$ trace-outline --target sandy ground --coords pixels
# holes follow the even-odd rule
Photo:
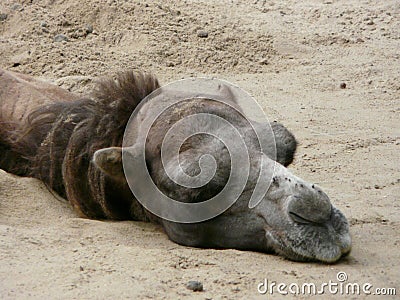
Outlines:
[[[157,74],[163,83],[186,77],[206,74],[231,81],[254,95],[270,118],[284,123],[298,138],[300,145],[292,169],[297,175],[322,186],[350,221],[354,244],[351,256],[334,265],[290,262],[278,256],[232,250],[205,250],[183,247],[170,242],[159,228],[151,224],[128,222],[102,222],[78,218],[65,201],[56,198],[36,179],[15,177],[0,170],[0,299],[266,299],[272,296],[257,293],[257,285],[266,279],[280,283],[314,283],[318,286],[330,280],[337,282],[337,272],[346,272],[348,279],[345,283],[371,283],[373,293],[379,288],[396,288],[400,294],[400,204],[400,4],[397,0],[377,1],[340,0],[272,1],[154,1],[70,0],[16,1],[2,0],[0,4],[0,67],[50,79],[61,86],[77,93],[84,93],[92,88],[94,78],[128,68],[149,70]],[[189,280],[202,281],[204,292],[193,292],[184,287]],[[64,34],[68,41],[55,42],[54,36]],[[326,299],[340,296],[325,293]],[[394,296],[368,298],[386,299]]]

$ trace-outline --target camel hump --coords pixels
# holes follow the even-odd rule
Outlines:
[[[46,81],[34,78],[28,75],[21,74],[6,70],[0,69],[0,117],[2,122],[18,123],[28,115],[33,110],[39,106],[60,101],[70,101],[78,98],[76,95],[68,91]]]

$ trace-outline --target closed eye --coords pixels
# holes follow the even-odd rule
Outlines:
[[[293,212],[289,212],[290,217],[297,223],[302,224],[314,224],[314,222],[306,219],[297,214]]]

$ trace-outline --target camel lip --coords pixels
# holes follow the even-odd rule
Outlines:
[[[343,248],[343,245],[336,245],[340,253],[338,255],[330,257],[325,257],[321,255],[305,255],[297,251],[290,246],[286,246],[287,243],[280,233],[275,230],[265,221],[264,227],[266,240],[267,240],[267,250],[272,251],[277,254],[282,256],[290,260],[298,262],[313,262],[327,264],[334,264],[340,262],[344,258],[350,254],[352,248],[351,246],[351,242],[349,242],[349,245]],[[300,226],[312,226],[315,224],[297,224]],[[263,217],[264,221],[266,219]]]

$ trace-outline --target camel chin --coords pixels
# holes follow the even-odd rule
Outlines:
[[[351,238],[348,229],[348,225],[343,228],[335,228],[331,225],[327,224],[323,225],[311,224],[297,224],[294,222],[291,224],[292,230],[287,231],[283,234],[266,225],[266,238],[271,248],[274,252],[291,260],[303,262],[312,261],[317,261],[325,263],[334,263],[346,256],[351,252]],[[347,223],[346,219],[338,210],[332,222],[337,223]]]

